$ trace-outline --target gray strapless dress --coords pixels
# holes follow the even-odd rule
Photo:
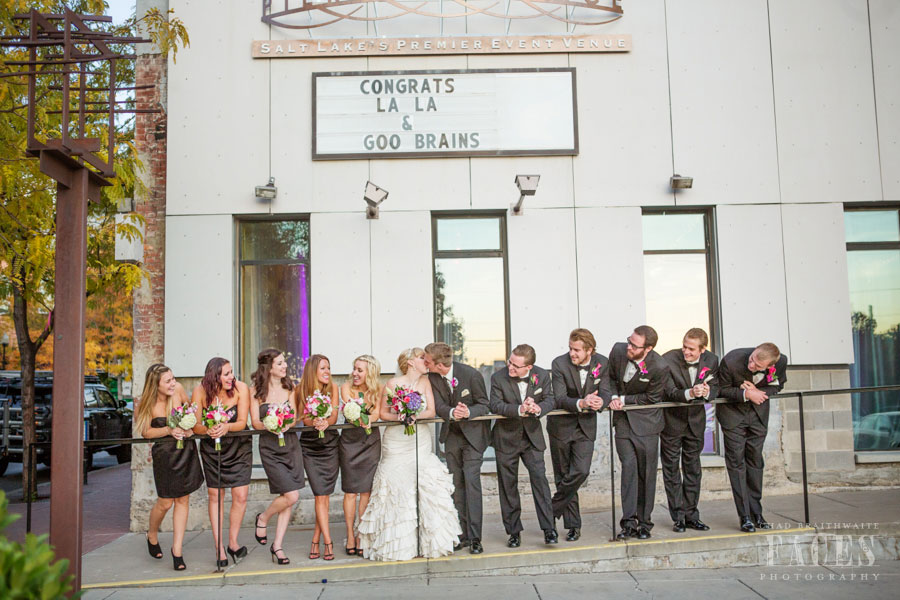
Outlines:
[[[259,436],[259,454],[268,479],[270,493],[281,494],[303,488],[305,484],[300,444],[296,432],[285,432],[284,437],[285,446],[279,446],[277,435],[264,430]],[[267,413],[269,403],[262,403],[259,407],[260,411],[259,418],[264,419]]]

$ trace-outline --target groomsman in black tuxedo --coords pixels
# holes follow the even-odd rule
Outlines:
[[[436,413],[448,422],[441,426],[440,440],[443,444],[448,468],[453,477],[454,487],[453,499],[461,522],[462,536],[455,550],[468,545],[472,554],[482,554],[482,504],[481,469],[484,453],[489,443],[490,426],[488,421],[467,421],[489,413],[489,404],[482,375],[472,367],[452,360],[452,349],[445,343],[430,343],[425,348],[425,361],[434,394]]]
[[[698,504],[702,473],[700,457],[703,448],[706,425],[706,410],[704,404],[718,395],[717,373],[718,369],[718,356],[706,350],[709,340],[707,333],[701,328],[692,328],[684,335],[682,348],[670,350],[663,355],[670,372],[666,393],[666,401],[687,403],[688,406],[664,410],[665,426],[660,436],[662,470],[670,515],[674,523],[673,532],[684,532],[686,528],[702,531],[710,529],[699,518]]]
[[[623,515],[620,521],[622,529],[615,539],[624,540],[629,537],[648,539],[653,525],[651,518],[655,497],[659,436],[664,426],[663,410],[658,408],[623,411],[624,406],[637,405],[651,405],[663,401],[669,373],[665,361],[653,350],[659,338],[653,327],[642,325],[637,327],[624,343],[616,343],[610,352],[608,369],[601,385],[601,391],[610,408],[616,411],[613,416],[616,450],[622,464],[621,495]]]
[[[763,518],[761,503],[764,464],[763,449],[769,418],[769,398],[781,391],[786,381],[787,357],[781,354],[777,346],[771,343],[764,343],[754,348],[743,348],[730,351],[722,360],[719,367],[720,396],[736,402],[716,404],[716,417],[722,428],[725,446],[725,461],[740,522],[740,531],[753,532],[757,529],[770,529],[771,525]]]
[[[528,471],[536,511],[546,544],[555,544],[559,541],[554,525],[549,486],[545,472],[544,453],[546,446],[539,418],[553,409],[555,405],[550,372],[534,365],[536,357],[534,348],[526,344],[520,344],[514,348],[507,362],[507,369],[502,369],[492,374],[489,405],[492,413],[506,417],[495,422],[492,431],[492,442],[496,455],[500,502],[504,527],[509,537],[507,545],[512,548],[521,546],[520,534],[522,530],[520,497],[518,489],[518,470],[520,458]]]
[[[579,506],[578,491],[589,475],[597,429],[597,411],[602,410],[604,403],[599,393],[599,388],[609,363],[606,357],[595,352],[595,338],[588,329],[578,328],[571,332],[569,338],[569,352],[554,359],[552,365],[553,390],[555,398],[555,408],[562,409],[574,414],[549,416],[547,423],[556,490],[552,500],[554,518],[562,517],[564,526],[568,530],[566,541],[577,541],[580,537],[582,524]]]

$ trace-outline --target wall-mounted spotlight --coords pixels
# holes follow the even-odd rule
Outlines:
[[[255,186],[255,195],[258,200],[265,201],[270,201],[277,197],[277,188],[275,185],[275,178],[270,176],[267,184],[262,186]]]
[[[694,178],[686,176],[682,176],[678,174],[674,174],[670,179],[670,185],[671,189],[675,190],[682,189],[692,189],[693,179]]]
[[[511,205],[511,211],[513,215],[522,215],[524,212],[522,205],[526,196],[534,196],[539,183],[540,175],[516,175],[515,182],[520,193],[519,201],[515,204]]]
[[[366,211],[366,219],[379,219],[379,206],[389,195],[388,191],[367,180],[364,193],[364,199],[367,204]]]

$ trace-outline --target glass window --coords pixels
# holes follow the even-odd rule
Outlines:
[[[433,217],[434,261],[435,339],[451,346],[454,351],[454,359],[478,369],[484,378],[486,391],[490,389],[490,377],[496,369],[504,364],[508,356],[507,265],[505,251],[505,216],[437,216]],[[493,459],[493,448],[489,447],[484,455],[487,460]],[[442,456],[442,449],[436,437],[436,451]]]
[[[85,407],[90,408],[98,408],[99,404],[91,388],[84,388],[84,395]]]
[[[504,216],[486,217],[434,217],[435,242],[434,255],[435,339],[449,344],[454,350],[455,358],[482,371],[487,383],[496,363],[506,361],[508,351],[506,269],[504,226]]]
[[[711,259],[708,212],[648,212],[642,216],[645,291],[647,322],[658,332],[659,338],[656,350],[661,354],[672,349],[680,349],[685,331],[695,327],[703,328],[710,336],[710,350],[714,347],[715,333],[712,326]],[[707,423],[704,453],[717,453],[719,445],[712,404],[707,406]]]
[[[112,395],[108,391],[98,388],[94,388],[94,392],[97,398],[98,403],[100,407],[107,408],[117,408],[116,402]]]
[[[850,368],[851,386],[856,387],[886,385],[896,383],[900,378],[900,235],[900,210],[853,210],[845,212],[845,223],[853,345],[855,361]],[[900,449],[900,391],[852,394],[852,415],[854,430],[854,446],[857,451]]]
[[[309,222],[301,220],[279,221],[243,221],[239,223],[240,331],[240,378],[246,380],[255,367],[257,354],[263,349],[273,347],[281,349],[286,353],[289,375],[298,376],[306,359],[310,354],[310,337]]]

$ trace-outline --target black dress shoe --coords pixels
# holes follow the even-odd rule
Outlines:
[[[631,537],[637,536],[635,530],[628,528],[623,528],[616,536],[616,540],[620,541],[624,541]]]
[[[471,543],[469,539],[458,540],[457,542],[454,546],[454,551],[458,551],[465,547],[470,547]]]
[[[674,523],[673,527],[673,531],[679,533],[681,533],[685,531],[685,521],[681,520],[679,520]]]
[[[508,538],[507,546],[511,548],[516,548],[520,547],[521,543],[520,536],[518,533],[510,534],[509,540]]]
[[[484,549],[479,538],[474,538],[471,540],[470,553],[473,554],[479,554],[483,553]]]
[[[685,521],[685,527],[700,531],[707,531],[711,528],[698,519],[694,520],[689,520]]]
[[[558,544],[558,532],[554,529],[549,529],[544,531],[545,544]]]
[[[751,516],[752,519],[757,529],[772,529],[772,525],[770,524],[764,519],[762,514],[756,514]]]
[[[566,537],[566,541],[572,542],[580,539],[580,528],[570,528],[568,532]]]
[[[752,533],[756,531],[755,527],[749,516],[745,516],[741,518],[740,531],[747,533]]]
[[[638,529],[636,538],[643,540],[651,537],[650,531],[646,528],[642,527]]]

